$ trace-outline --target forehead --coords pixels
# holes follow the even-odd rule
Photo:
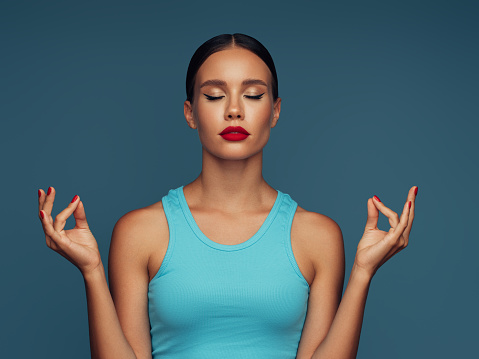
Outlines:
[[[260,79],[268,83],[271,81],[271,73],[269,69],[262,59],[252,52],[248,50],[240,48],[232,48],[217,52],[209,56],[199,69],[196,75],[197,79],[196,83],[199,84],[206,80],[215,79],[225,80],[227,83],[236,81],[240,82],[246,79]]]

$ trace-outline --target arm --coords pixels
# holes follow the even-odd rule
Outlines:
[[[128,342],[122,330],[107,283],[103,265],[101,265],[97,270],[84,276],[84,280],[86,292],[89,323],[90,347],[92,359],[101,358],[108,358],[135,359],[137,358],[132,348]]]
[[[409,235],[414,217],[415,187],[410,189],[400,220],[397,214],[385,206],[378,200],[368,199],[368,217],[364,234],[359,244],[349,281],[346,290],[332,321],[326,335],[322,332],[314,331],[314,325],[307,326],[306,324],[324,320],[321,311],[330,313],[331,301],[326,295],[315,288],[320,287],[324,288],[329,286],[331,290],[337,287],[330,286],[339,281],[336,273],[341,270],[341,266],[324,264],[329,258],[333,258],[333,262],[342,262],[342,257],[339,249],[342,242],[342,236],[338,226],[330,223],[325,230],[323,225],[322,234],[315,247],[316,256],[313,260],[314,265],[317,270],[311,288],[311,294],[316,298],[311,311],[309,309],[298,352],[297,358],[328,359],[347,359],[356,358],[367,296],[371,280],[378,268],[394,255],[407,246]],[[392,228],[387,233],[376,228],[379,214],[378,209],[388,217]],[[314,340],[303,343],[303,335],[309,338],[315,337],[317,346],[313,348]],[[316,229],[320,231],[320,226],[316,225]]]
[[[147,266],[149,255],[149,243],[147,239],[153,235],[149,231],[151,221],[148,217],[148,210],[140,209],[129,212],[115,224],[110,245],[108,264],[108,269],[110,284],[110,291],[107,285],[104,268],[85,277],[85,284],[87,296],[92,359],[99,358],[103,359],[112,358],[151,359],[151,340],[149,331],[148,302],[147,294],[149,279]]]
[[[356,358],[359,344],[360,335],[367,296],[371,279],[354,265],[345,292],[328,333],[315,352],[311,359],[328,358]]]
[[[307,315],[296,359],[316,359],[355,358],[357,353],[365,305],[370,282],[370,278],[354,265],[342,301],[341,296],[344,278],[344,251],[342,234],[340,228],[332,219],[320,220],[321,215],[317,215],[317,221],[311,220],[303,227],[308,228],[311,258],[315,269],[315,274],[310,287],[310,294]]]
[[[161,202],[159,211],[147,207],[129,212],[118,221],[113,231],[110,247],[108,267],[109,279],[111,293],[119,320],[125,336],[136,354],[137,358],[146,359],[152,359],[152,348],[148,307],[148,288],[150,277],[148,266],[150,255],[153,251],[165,253],[169,236],[166,218],[162,212]],[[158,248],[158,243],[162,243],[162,249]]]
[[[110,290],[108,290],[104,269],[89,276],[85,276],[89,318],[91,351],[93,359],[99,358],[152,359],[151,342],[148,309],[148,285],[149,281],[148,264],[150,249],[149,239],[157,240],[155,233],[162,232],[150,225],[156,222],[150,211],[143,208],[129,212],[115,224],[110,245],[108,264],[108,270],[110,285]]]

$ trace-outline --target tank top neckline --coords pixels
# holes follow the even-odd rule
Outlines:
[[[200,229],[193,217],[184,195],[183,186],[178,188],[178,196],[180,205],[184,215],[190,227],[198,238],[209,247],[224,251],[237,251],[249,247],[258,241],[266,231],[274,219],[280,207],[283,197],[282,191],[277,190],[277,196],[273,206],[268,215],[261,226],[255,234],[244,242],[232,245],[222,244],[216,242],[208,238]]]

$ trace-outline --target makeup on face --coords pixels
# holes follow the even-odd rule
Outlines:
[[[224,94],[226,89],[228,89],[228,85],[225,81],[218,79],[211,79],[207,80],[200,85],[200,89],[204,89],[202,92],[207,100],[212,101],[220,100],[226,97]],[[264,91],[268,86],[263,80],[259,79],[246,79],[242,81],[241,86],[244,90],[244,98],[253,100],[257,100],[261,99],[266,92]]]
[[[246,139],[250,134],[242,127],[240,126],[229,126],[223,130],[220,134],[220,136],[226,140],[231,141],[238,141]]]
[[[212,101],[219,100],[225,97],[226,96],[212,96],[205,93],[203,94],[208,100]],[[264,92],[258,95],[244,95],[245,98],[249,99],[253,99],[258,100],[262,98],[265,93]]]
[[[234,156],[244,152],[253,151],[257,153],[259,146],[264,146],[268,140],[274,104],[272,92],[271,73],[265,63],[253,53],[242,49],[230,49],[215,53],[205,61],[197,72],[194,106],[194,113],[199,125],[200,140],[206,149],[221,156],[227,153]],[[224,143],[247,143],[248,146],[223,147]]]

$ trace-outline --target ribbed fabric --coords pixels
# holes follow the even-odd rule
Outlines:
[[[259,230],[248,241],[235,245],[225,245],[214,242],[205,236],[198,227],[189,209],[181,187],[171,190],[162,199],[170,234],[167,251],[159,271],[151,281],[148,288],[149,312],[153,358],[206,358],[210,359],[241,358],[295,358],[306,315],[309,287],[298,267],[293,255],[290,238],[291,226],[297,204],[289,195],[279,191],[273,207]]]

